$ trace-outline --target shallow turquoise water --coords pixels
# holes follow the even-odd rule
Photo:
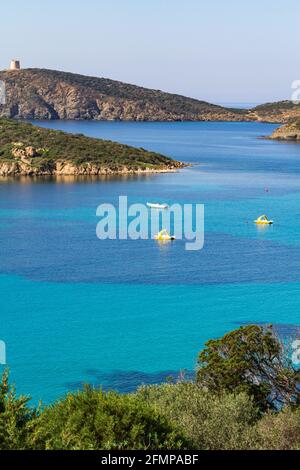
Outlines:
[[[270,133],[275,126],[255,123],[138,123],[48,122],[41,125],[112,139],[158,151],[196,165],[177,173],[135,178],[116,178],[101,180],[2,180],[0,186],[0,307],[1,317],[0,338],[6,342],[8,362],[19,391],[48,402],[87,382],[124,391],[131,390],[141,383],[157,382],[184,369],[193,370],[198,352],[206,341],[242,324],[252,322],[272,322],[289,328],[300,323],[298,310],[300,302],[300,213],[300,146],[262,140],[257,137]],[[205,204],[205,247],[200,252],[186,252],[182,241],[159,248],[154,241],[99,241],[95,235],[97,206],[103,202],[116,203],[118,195],[128,195],[130,202],[144,202],[153,199],[169,202],[200,202]],[[253,219],[265,212],[276,221],[274,226],[260,230],[253,223]]]

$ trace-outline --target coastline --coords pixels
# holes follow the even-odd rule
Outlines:
[[[295,120],[285,125],[283,125],[277,128],[271,135],[267,137],[270,140],[298,143],[300,142],[300,131],[299,120]]]
[[[161,173],[169,173],[176,172],[180,169],[190,166],[189,164],[182,163],[168,167],[154,168],[148,167],[136,169],[125,167],[114,170],[108,167],[91,165],[81,166],[76,166],[66,162],[57,162],[55,169],[41,171],[41,170],[32,166],[29,161],[26,165],[18,163],[13,162],[9,163],[4,163],[0,165],[0,177],[23,176],[98,176],[121,175],[137,175]]]

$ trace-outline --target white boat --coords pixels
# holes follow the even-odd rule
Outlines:
[[[167,204],[151,203],[148,202],[146,205],[147,205],[147,207],[155,209],[168,209],[169,206]]]

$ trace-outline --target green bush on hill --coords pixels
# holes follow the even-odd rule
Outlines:
[[[29,425],[35,418],[37,414],[37,410],[33,410],[28,406],[29,398],[25,397],[16,397],[15,389],[8,384],[8,372],[5,371],[2,378],[2,383],[0,383],[0,450],[26,449],[28,444],[29,430]]]
[[[286,100],[284,101],[272,102],[259,105],[252,109],[255,111],[270,113],[274,112],[291,110],[299,107],[299,104],[294,103],[292,100]]]
[[[258,410],[251,398],[244,393],[236,395],[228,394],[217,395],[203,390],[195,383],[181,382],[177,384],[168,384],[153,386],[145,386],[138,391],[138,395],[153,405],[162,413],[169,417],[172,422],[181,428],[192,443],[194,449],[210,450],[219,449],[241,449],[249,444],[252,426],[257,420],[259,415]]]
[[[175,426],[170,424],[167,418],[160,414],[144,401],[133,395],[122,395],[112,392],[106,393],[86,387],[84,391],[69,395],[63,400],[50,407],[45,408],[33,424],[33,431],[30,438],[30,446],[36,449],[52,450],[56,449],[81,450],[114,449],[118,450],[139,449],[149,450],[154,449],[178,449],[187,447],[187,441],[182,433],[176,430]]]

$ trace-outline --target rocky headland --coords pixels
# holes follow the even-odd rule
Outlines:
[[[6,103],[0,106],[0,117],[22,119],[65,119],[149,121],[239,121],[244,120],[245,110],[234,110],[195,99],[156,90],[149,89],[104,78],[91,77],[70,73],[41,69],[22,69],[24,70],[6,71],[0,72],[0,79],[5,83],[6,91]]]
[[[296,141],[300,142],[300,118],[293,120],[291,120],[286,124],[276,129],[268,138],[274,140]]]

